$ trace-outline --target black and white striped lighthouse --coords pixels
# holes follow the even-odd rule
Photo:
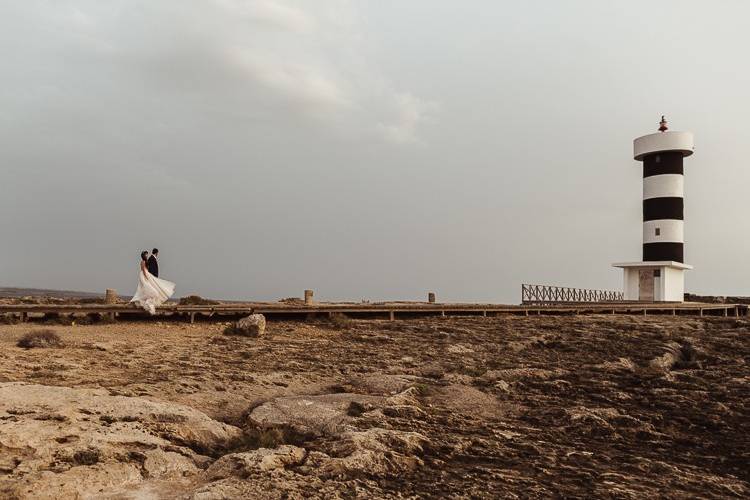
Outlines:
[[[693,268],[684,263],[684,177],[683,158],[694,154],[693,133],[668,131],[666,119],[662,118],[658,132],[634,139],[634,159],[643,163],[643,240],[642,261],[614,264],[624,269],[624,291],[626,300],[657,301],[682,301],[684,292],[684,271]]]

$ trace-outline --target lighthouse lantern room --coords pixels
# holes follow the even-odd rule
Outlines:
[[[643,163],[643,261],[615,263],[614,267],[622,268],[624,276],[624,299],[645,302],[659,301],[680,302],[684,300],[684,272],[693,267],[684,263],[684,242],[683,159],[693,154],[694,149],[693,134],[689,132],[668,131],[666,119],[662,118],[658,132],[634,139],[634,159]]]

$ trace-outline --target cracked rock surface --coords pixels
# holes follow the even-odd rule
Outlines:
[[[136,397],[112,396],[105,390],[58,387],[13,382],[0,383],[0,491],[9,496],[58,498],[96,495],[112,488],[126,488],[148,479],[179,480],[196,473],[211,460],[202,453],[223,449],[243,433],[240,429],[214,420],[199,411],[175,403],[151,401]]]
[[[746,318],[614,316],[433,318],[393,321],[268,322],[264,338],[226,336],[221,323],[136,322],[83,326],[51,326],[63,341],[62,346],[24,350],[15,346],[18,338],[41,325],[0,325],[0,498],[202,499],[283,498],[545,498],[549,497],[608,498],[746,498],[750,493],[750,323]]]

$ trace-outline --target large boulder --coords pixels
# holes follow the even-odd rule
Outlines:
[[[252,337],[262,337],[265,333],[266,320],[262,314],[253,314],[239,320],[233,327],[229,329],[227,333],[243,336]]]

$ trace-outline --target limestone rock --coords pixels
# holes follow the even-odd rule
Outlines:
[[[299,396],[278,398],[263,404],[252,410],[247,421],[252,425],[259,428],[277,428],[281,427],[290,428],[301,434],[308,435],[337,435],[349,419],[350,408],[357,408],[356,413],[361,413],[384,399],[380,397],[348,393],[339,393],[315,396]]]
[[[396,375],[390,374],[378,374],[378,376],[366,375],[354,375],[348,381],[347,386],[353,388],[348,392],[354,392],[381,395],[393,395],[399,393],[421,381],[421,378],[413,375],[406,375],[400,374]]]
[[[506,414],[511,408],[501,402],[498,398],[491,394],[486,393],[474,387],[461,384],[452,384],[441,388],[440,387],[430,399],[431,401],[451,409],[454,413],[485,419],[498,418]]]
[[[620,371],[635,372],[636,366],[631,359],[623,357],[619,357],[616,361],[608,361],[594,366],[603,370],[615,372]]]
[[[410,387],[406,389],[388,398],[387,398],[386,402],[391,405],[419,405],[419,390],[415,387]]]
[[[395,395],[390,397],[385,400],[386,405],[382,410],[383,414],[387,416],[401,418],[424,419],[427,414],[420,408],[420,404],[418,399],[419,395],[419,391],[415,387],[411,387]]]
[[[306,454],[304,448],[288,445],[283,445],[275,449],[261,448],[247,452],[230,454],[222,457],[209,467],[205,474],[212,480],[233,476],[246,477],[253,473],[270,471],[284,468],[291,465],[299,465],[304,459]]]
[[[475,352],[474,350],[464,345],[458,344],[454,344],[456,345],[451,345],[445,350],[449,353],[454,354],[466,354]]]
[[[241,498],[244,496],[240,485],[230,482],[217,481],[203,486],[193,493],[190,497],[191,500],[229,500]]]
[[[665,350],[663,355],[653,359],[649,362],[649,367],[652,371],[666,373],[676,367],[693,367],[699,367],[700,363],[696,361],[697,352],[693,346],[688,342],[681,344],[674,342],[669,342],[664,346]]]
[[[317,457],[323,472],[334,476],[346,472],[363,472],[367,474],[376,475],[402,474],[414,470],[424,464],[420,457],[429,441],[424,435],[414,432],[408,432],[389,429],[371,428],[364,431],[349,431],[343,434],[340,441],[336,442],[331,454],[333,457],[327,460],[323,457]]]
[[[244,318],[243,318],[238,321],[232,330],[233,334],[250,337],[262,337],[265,332],[266,321],[264,316],[261,314],[253,314]]]
[[[208,459],[201,454],[222,449],[243,433],[240,429],[213,420],[201,412],[182,405],[148,400],[136,397],[112,396],[103,389],[79,389],[19,383],[0,383],[0,486],[0,497],[27,497],[29,491],[34,491],[35,498],[89,498],[101,492],[135,488],[147,478],[154,480],[176,480],[197,473]]]
[[[503,380],[510,382],[527,379],[538,379],[545,380],[553,378],[558,378],[568,373],[564,370],[558,369],[550,370],[538,368],[516,368],[512,369],[489,370],[482,375],[481,379],[491,383],[499,380]]]

